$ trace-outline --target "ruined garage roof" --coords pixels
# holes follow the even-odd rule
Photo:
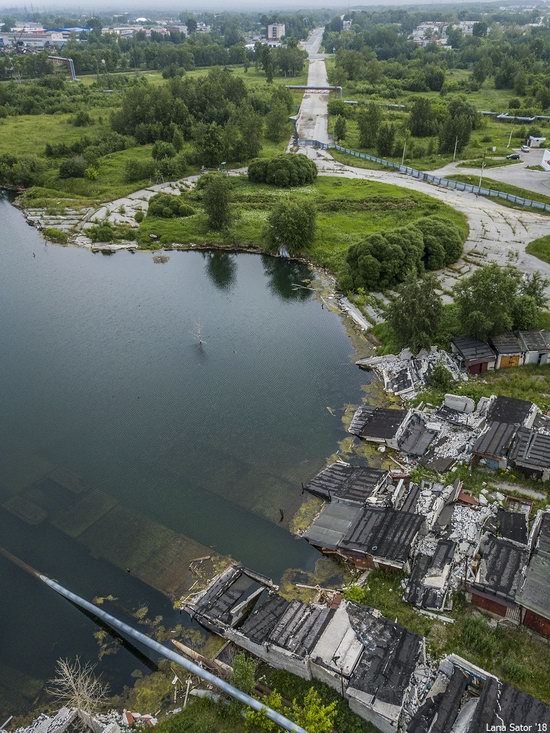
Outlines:
[[[306,487],[308,491],[329,501],[334,497],[352,502],[364,503],[368,498],[382,482],[384,478],[388,475],[388,471],[365,467],[354,467],[340,463],[334,463],[323,470],[312,479]]]
[[[491,342],[498,354],[518,354],[524,351],[523,345],[515,334],[509,332],[491,338]]]
[[[406,410],[364,407],[357,411],[350,427],[350,432],[365,438],[371,438],[379,440],[387,440],[393,438],[407,414]]]
[[[277,594],[265,589],[259,597],[252,612],[240,627],[240,631],[248,638],[255,643],[260,644],[264,643],[268,638],[271,631],[283,615],[289,606],[289,602]]]
[[[401,705],[405,693],[410,683],[411,677],[416,667],[421,648],[421,637],[404,629],[396,623],[381,617],[376,617],[368,607],[349,604],[348,609],[351,624],[365,649],[351,677],[349,687],[365,692],[384,702],[394,705]]]
[[[517,430],[517,426],[513,424],[492,421],[474,443],[472,453],[483,456],[505,457],[507,455]]]
[[[307,604],[294,600],[290,604],[269,635],[269,642],[297,655],[302,657],[308,654],[317,643],[322,633],[334,614],[334,610],[326,606]]]
[[[542,518],[536,541],[535,550],[530,559],[524,584],[518,596],[518,603],[545,618],[550,618],[550,513],[544,513]]]
[[[322,548],[335,549],[346,534],[352,524],[361,513],[361,508],[355,505],[350,505],[337,502],[333,502],[324,507],[318,516],[306,532],[304,536],[310,543]]]
[[[366,507],[361,512],[340,543],[341,549],[355,551],[390,560],[403,563],[408,559],[411,546],[424,521],[423,517],[417,514],[398,511],[388,508]]]
[[[441,691],[428,697],[418,709],[407,727],[407,733],[448,733],[453,727],[454,723],[463,704],[463,699],[469,682],[468,677],[457,667],[455,667],[449,681],[443,674],[438,677],[434,686],[446,684],[445,688]],[[464,728],[464,733],[468,730]]]
[[[537,469],[550,468],[550,436],[527,428],[519,428],[515,443],[510,454],[510,458],[519,465],[529,468]]]
[[[448,590],[446,579],[452,563],[455,551],[455,543],[450,540],[439,540],[432,555],[423,554],[419,553],[415,558],[414,564],[404,594],[404,600],[420,608],[431,610],[442,610]]]
[[[550,719],[550,707],[527,694],[508,685],[493,677],[489,677],[484,681],[482,690],[471,721],[467,733],[477,733],[481,731],[497,730],[504,724],[506,730],[512,730],[511,724],[526,726],[515,730],[537,731],[537,723],[546,722]]]
[[[488,421],[492,421],[519,425],[523,424],[533,408],[533,403],[529,401],[514,398],[498,396],[492,401],[488,411]]]
[[[212,584],[196,603],[195,608],[198,613],[212,620],[227,624],[231,624],[233,620],[232,610],[237,606],[251,602],[266,586],[250,575],[242,568],[235,566],[224,573]]]
[[[503,597],[509,600],[514,600],[521,580],[521,571],[527,561],[527,554],[525,550],[519,548],[514,544],[506,540],[499,539],[488,533],[483,536],[480,547],[481,557],[476,578],[473,587]]]
[[[464,360],[470,365],[478,363],[491,361],[497,359],[493,350],[487,342],[477,340],[464,337],[459,337],[452,340],[456,349],[461,355]]]
[[[528,541],[528,532],[527,515],[522,512],[509,511],[499,507],[497,514],[497,533],[499,537],[517,542],[526,545]]]
[[[545,352],[550,351],[550,331],[544,330],[538,331],[520,331],[519,336],[524,346],[526,351]]]
[[[425,454],[428,448],[437,435],[436,431],[428,428],[424,423],[422,416],[414,412],[406,423],[400,436],[398,445],[399,449],[402,453],[419,457]]]

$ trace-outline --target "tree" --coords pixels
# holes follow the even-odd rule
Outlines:
[[[231,182],[227,176],[219,174],[211,174],[206,177],[203,194],[203,203],[208,219],[209,227],[214,230],[219,231],[227,228],[232,220],[231,201],[232,197],[231,192]]]
[[[337,710],[336,711],[337,704],[335,700],[327,705],[323,704],[318,692],[312,686],[301,702],[294,699],[290,711],[290,717],[297,725],[301,726],[310,733],[332,733]]]
[[[483,37],[487,35],[488,28],[488,24],[484,21],[479,21],[474,24],[472,32],[474,37]]]
[[[174,148],[177,152],[181,151],[184,144],[184,137],[182,132],[180,128],[176,127],[173,134],[172,139],[172,144]]]
[[[56,666],[56,676],[49,681],[48,692],[66,707],[71,708],[90,714],[97,713],[101,705],[107,699],[108,686],[95,676],[95,666],[89,663],[83,664],[78,657],[73,661],[66,659],[58,659]]]
[[[334,137],[337,142],[345,138],[346,134],[346,119],[342,116],[338,116],[335,123],[334,130]]]
[[[274,104],[271,110],[266,117],[266,136],[270,141],[279,142],[286,138],[289,134],[288,130],[289,126],[288,121],[288,112],[286,107],[281,100]]]
[[[419,97],[414,100],[409,117],[408,124],[412,135],[419,137],[426,137],[432,135],[434,130],[434,114],[430,100],[424,97]]]
[[[302,203],[289,200],[277,205],[268,218],[267,236],[271,246],[277,249],[287,249],[291,252],[305,248],[312,243],[315,234],[316,220],[316,209],[310,202]]]
[[[395,135],[395,126],[390,123],[384,123],[379,129],[376,141],[377,150],[380,156],[383,157],[391,155],[394,147]]]
[[[281,187],[289,187],[305,185],[314,182],[318,172],[315,162],[303,155],[282,154],[269,159],[260,159],[252,161],[248,168],[248,177],[250,181],[257,183],[264,183]]]
[[[359,131],[359,146],[365,148],[372,148],[376,143],[378,133],[382,120],[382,112],[379,106],[371,102],[366,109],[360,112],[357,119]]]
[[[453,383],[453,377],[451,373],[444,365],[442,361],[438,361],[435,365],[429,377],[429,382],[430,386],[443,391],[449,390]]]
[[[59,177],[64,179],[74,177],[84,177],[87,167],[87,163],[84,157],[80,156],[75,156],[62,162],[59,168]]]
[[[201,164],[210,167],[219,165],[226,157],[226,144],[223,127],[215,123],[197,125],[195,140],[198,160]]]
[[[490,336],[516,329],[528,329],[536,327],[542,309],[537,303],[536,295],[525,292],[521,274],[512,267],[500,267],[493,263],[479,269],[470,276],[459,282],[454,289],[455,302],[458,313],[458,319],[464,334],[481,339],[486,339]]]
[[[456,151],[461,152],[468,143],[472,130],[479,126],[479,116],[475,107],[461,97],[457,97],[448,104],[445,118],[440,130],[439,138],[440,140],[440,152],[453,153],[456,145]]]
[[[436,216],[432,216],[419,219],[415,222],[415,226],[422,234],[424,245],[424,263],[427,270],[436,270],[457,261],[462,254],[464,238],[456,225],[452,222]]]
[[[280,730],[278,726],[268,718],[265,711],[258,711],[251,709],[246,711],[245,726],[245,730],[251,733],[271,733]],[[284,713],[284,707],[281,694],[275,690],[261,700],[265,705],[276,711]]]
[[[255,677],[257,662],[251,657],[241,652],[235,656],[233,663],[233,670],[231,678],[231,683],[243,692],[250,695],[254,692],[256,683]]]
[[[539,308],[545,308],[547,303],[546,289],[550,284],[550,280],[542,275],[538,270],[529,275],[525,275],[519,288],[522,294],[532,297]]]
[[[419,278],[412,272],[408,279],[398,289],[398,295],[390,304],[387,311],[387,320],[393,331],[400,346],[410,348],[415,352],[423,348],[427,348],[433,345],[441,323],[443,308],[441,299],[436,291],[438,283],[434,275],[429,275]]]
[[[175,146],[171,143],[166,142],[162,141],[158,141],[154,143],[151,154],[154,160],[162,160],[168,158],[173,158],[176,154],[176,150]]]

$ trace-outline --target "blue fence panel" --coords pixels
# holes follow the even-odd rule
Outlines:
[[[345,148],[335,144],[328,144],[315,141],[300,140],[298,145],[311,145],[325,149],[332,148],[349,155],[371,161],[393,170],[397,170],[401,173],[429,183],[460,191],[473,193],[486,196],[500,198],[525,207],[538,209],[550,212],[550,205],[526,199],[498,191],[438,177],[379,157]]]

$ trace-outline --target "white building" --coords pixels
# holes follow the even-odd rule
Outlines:
[[[275,23],[267,25],[267,41],[277,41],[281,39],[285,36],[285,25],[278,23]]]

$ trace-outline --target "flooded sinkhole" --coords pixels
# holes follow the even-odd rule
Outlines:
[[[313,275],[305,265],[249,254],[171,252],[167,263],[154,264],[152,253],[119,253],[113,257],[47,244],[5,198],[0,203],[0,544],[87,598],[115,596],[108,609],[124,616],[146,606],[150,617],[161,616],[165,628],[186,622],[169,601],[193,581],[189,563],[195,558],[227,556],[278,580],[286,569],[312,570],[319,554],[288,531],[288,522],[302,501],[301,487],[322,465],[344,435],[341,417],[344,404],[359,401],[365,376],[354,365],[354,351],[340,316],[324,308],[312,291],[302,287]],[[3,591],[0,631],[0,716],[29,708],[60,655],[98,659],[95,624],[0,557],[0,586]],[[129,651],[103,656],[100,667],[115,689],[130,682],[133,669],[146,669]]]

